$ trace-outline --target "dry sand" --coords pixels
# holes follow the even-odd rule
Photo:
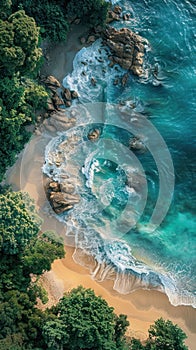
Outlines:
[[[161,317],[171,320],[182,328],[188,336],[187,345],[193,350],[196,342],[196,332],[195,311],[192,307],[182,306],[175,307],[170,304],[166,295],[156,291],[148,291],[144,290],[136,291],[128,295],[121,295],[113,290],[113,282],[109,280],[99,283],[95,281],[91,278],[89,270],[77,264],[73,261],[72,256],[74,250],[71,246],[66,246],[66,255],[65,259],[58,260],[53,263],[51,271],[44,274],[43,283],[47,290],[50,298],[49,305],[55,303],[64,293],[79,285],[94,289],[95,293],[105,298],[111,307],[113,306],[117,314],[123,313],[128,315],[130,326],[127,335],[139,337],[144,340],[147,335],[147,331],[149,327],[157,318]],[[13,190],[21,189],[29,192],[30,196],[34,199],[40,215],[45,220],[42,226],[42,230],[53,229],[63,236],[65,230],[62,224],[57,221],[52,215],[52,212],[47,202],[43,186],[43,179],[41,169],[43,162],[44,147],[50,138],[48,136],[43,139],[41,135],[35,135],[22,153],[14,166],[8,171],[7,178],[7,182],[13,185]],[[60,80],[69,72],[71,72],[73,58],[76,52],[82,47],[79,43],[78,36],[82,34],[81,27],[76,31],[70,32],[67,45],[61,44],[49,48],[49,64],[44,67],[42,73],[50,75],[54,75]]]

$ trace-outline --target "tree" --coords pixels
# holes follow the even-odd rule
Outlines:
[[[4,76],[12,76],[16,72],[20,72],[23,74],[28,74],[34,70],[39,61],[41,57],[42,51],[38,47],[39,30],[33,18],[27,16],[24,11],[18,11],[13,14],[5,21],[0,20],[0,73]]]
[[[64,248],[61,239],[55,233],[50,231],[43,233],[40,232],[41,220],[37,215],[33,202],[27,194],[19,192],[12,192],[8,189],[1,188],[0,199],[0,303],[0,349],[13,349],[35,350],[39,345],[41,350],[43,344],[42,329],[43,325],[48,319],[48,314],[43,312],[36,307],[38,296],[41,300],[46,299],[46,294],[41,286],[37,284],[38,276],[33,282],[31,278],[32,274],[41,275],[44,271],[49,270],[54,259],[60,258],[64,256]],[[13,348],[8,344],[13,341]],[[50,315],[50,320],[56,316]]]
[[[30,243],[32,239],[36,237],[40,229],[41,221],[37,215],[35,209],[34,205],[32,201],[29,196],[25,193],[19,192],[9,192],[0,195],[0,216],[1,220],[0,225],[0,253],[11,255],[18,254],[24,250]]]
[[[3,0],[2,2],[1,0],[0,9],[0,18],[4,20],[5,19],[11,14],[11,9],[12,1],[10,0]]]
[[[100,297],[95,296],[93,290],[84,288],[80,286],[64,296],[53,310],[57,316],[57,320],[52,322],[46,322],[43,329],[43,335],[48,347],[59,349],[68,349],[73,350],[80,349],[103,350],[116,350],[122,348],[121,345],[120,340],[124,335],[123,331],[115,334],[116,329],[121,328],[119,326],[125,318],[122,314],[119,320],[115,315],[112,307],[109,307],[106,301]],[[116,336],[118,340],[118,345],[116,341]],[[117,319],[118,321],[118,325],[116,325]]]
[[[100,25],[104,25],[106,20],[109,3],[108,3],[103,0],[73,0],[68,3],[67,10],[68,17],[73,18],[77,18],[81,19],[82,23],[88,24],[91,28],[92,27]]]
[[[32,16],[35,20],[40,29],[41,36],[44,38],[49,38],[51,42],[61,41],[65,41],[66,39],[69,28],[69,25],[66,18],[66,10],[65,1],[45,0],[44,2],[41,0],[22,0],[22,7],[25,11],[27,15]],[[17,5],[21,4],[21,0],[17,0],[15,3],[15,8],[17,8],[16,4]]]
[[[150,345],[150,349],[169,350],[186,350],[189,348],[184,344],[184,340],[188,337],[186,335],[178,325],[174,325],[170,320],[163,320],[163,318],[161,318],[156,321],[155,321],[154,325],[150,326],[149,333],[149,338],[148,342]]]
[[[115,325],[115,341],[119,350],[123,343],[125,343],[125,338],[124,336],[126,332],[128,325],[129,327],[129,322],[126,315],[121,314],[118,316],[116,316]]]
[[[132,350],[143,350],[146,348],[140,343],[142,342],[138,339],[132,338],[131,341],[129,349]]]
[[[31,273],[38,275],[40,275],[45,271],[49,271],[51,267],[52,262],[56,259],[63,258],[65,254],[63,247],[63,241],[57,235],[50,231],[47,231],[43,233],[39,239],[35,239],[24,252],[23,257],[23,263],[26,273],[30,274]]]

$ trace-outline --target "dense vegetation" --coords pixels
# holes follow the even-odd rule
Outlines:
[[[37,340],[41,332],[41,325],[44,321],[45,316],[40,310],[36,308],[36,301],[38,297],[44,301],[46,300],[46,295],[37,282],[41,274],[46,270],[50,270],[52,261],[57,258],[62,258],[64,255],[64,250],[62,242],[53,232],[48,232],[40,233],[41,220],[37,215],[32,201],[27,194],[19,192],[13,192],[2,188],[0,196],[0,349],[36,349]],[[34,282],[32,282],[32,275],[34,275]]]
[[[1,78],[0,85],[0,136],[1,140],[0,159],[0,181],[2,180],[7,167],[13,164],[18,153],[23,149],[25,144],[29,139],[31,135],[27,130],[27,125],[35,123],[36,119],[36,111],[45,106],[48,95],[43,86],[39,84],[36,78],[41,64],[42,51],[39,47],[40,38],[48,38],[52,41],[65,41],[69,27],[69,21],[78,18],[92,26],[104,23],[107,13],[108,4],[101,0],[71,1],[57,0],[49,0],[45,1],[39,0],[6,0],[0,2],[0,74]]]
[[[135,350],[139,349],[154,350],[186,350],[184,343],[186,336],[181,329],[170,321],[158,320],[149,328],[149,337],[144,345],[139,340],[133,339],[128,343],[125,338],[125,333],[129,324],[125,315],[115,316],[113,308],[108,306],[107,302],[100,297],[95,296],[92,290],[79,287],[66,294],[57,305],[43,312],[36,307],[38,297],[45,303],[47,299],[46,294],[39,284],[39,277],[45,271],[50,270],[53,261],[64,256],[63,242],[52,232],[40,233],[41,221],[36,212],[33,202],[26,193],[16,192],[1,188],[0,199],[0,317],[0,349],[29,350],[41,349],[56,350],[60,349],[71,350],[85,349],[96,350]]]
[[[48,38],[52,41],[65,41],[69,28],[69,23],[76,19],[80,19],[83,24],[84,22],[86,26],[93,27],[99,25],[103,25],[105,22],[107,14],[107,10],[109,5],[105,0],[58,0],[59,1],[53,0],[12,0],[13,4],[13,8],[16,12],[20,8],[24,9],[27,15],[32,16],[35,20],[37,24],[40,28],[41,36],[44,38]]]
[[[28,17],[22,9],[10,15],[11,9],[11,1],[6,1],[3,5],[3,11],[1,12],[0,27],[0,74],[1,78],[0,83],[0,137],[1,141],[0,156],[0,182],[4,175],[6,168],[14,163],[17,154],[22,150],[30,135],[26,127],[27,125],[35,122],[35,111],[46,104],[47,97],[47,93],[43,87],[37,83],[35,79],[36,75],[36,71],[40,63],[41,51],[38,47],[39,37],[39,30],[33,18]]]

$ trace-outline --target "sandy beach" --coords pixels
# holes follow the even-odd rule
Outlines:
[[[66,292],[79,285],[82,285],[87,288],[92,288],[96,294],[101,296],[106,299],[109,305],[114,307],[116,314],[122,313],[127,314],[130,324],[128,335],[137,337],[142,339],[146,338],[148,328],[154,321],[160,317],[171,320],[179,325],[184,330],[188,337],[186,344],[193,350],[196,339],[196,334],[195,311],[192,307],[184,306],[175,307],[171,305],[166,295],[157,291],[139,290],[127,295],[121,295],[113,290],[113,281],[109,280],[102,282],[98,282],[92,279],[88,269],[75,263],[72,257],[74,250],[72,246],[65,245],[66,257],[53,263],[51,271],[44,274],[42,281],[48,292],[49,298],[48,307],[54,303]],[[43,177],[41,169],[44,157],[44,148],[51,136],[48,134],[43,138],[41,133],[38,132],[31,140],[19,157],[15,165],[7,172],[7,182],[12,185],[14,190],[20,190],[27,191],[34,200],[40,216],[44,219],[42,230],[48,229],[57,231],[60,235],[64,236],[65,232],[64,226],[56,220],[48,203],[46,197],[43,184]],[[61,44],[50,47],[46,50],[48,59],[45,64],[41,73],[45,75],[53,75],[61,81],[67,73],[71,72],[73,59],[76,53],[82,46],[78,38],[82,35],[82,29],[79,27],[71,30],[66,44]]]

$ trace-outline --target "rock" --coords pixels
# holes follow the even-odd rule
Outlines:
[[[71,101],[66,101],[65,104],[66,107],[70,107],[71,105]]]
[[[57,182],[51,181],[53,182],[50,182],[48,186],[52,193],[53,192],[59,192],[60,188],[60,186],[58,182]]]
[[[119,30],[112,27],[107,27],[103,33],[103,37],[104,41],[108,46],[112,52],[112,57],[111,64],[117,63],[123,68],[127,70],[131,70],[135,74],[139,76],[143,75],[143,65],[144,49],[144,45],[147,41],[143,38],[127,28],[123,28]]]
[[[91,84],[94,86],[96,86],[97,81],[96,80],[93,76],[91,79]]]
[[[114,12],[115,13],[120,15],[122,12],[122,8],[120,6],[116,5],[113,10]]]
[[[131,150],[132,149],[133,149],[140,152],[141,153],[143,153],[147,151],[146,147],[142,141],[139,137],[135,137],[132,139],[131,140],[129,145]]]
[[[68,182],[67,183],[63,183],[61,186],[61,191],[66,193],[71,194],[75,191],[75,187],[72,183]]]
[[[59,214],[65,211],[67,211],[73,208],[74,204],[80,203],[79,202],[79,196],[76,194],[70,194],[59,192],[51,192],[50,197],[49,199],[54,211]]]
[[[51,98],[48,98],[47,103],[47,110],[49,113],[54,111],[55,109],[53,102]]]
[[[117,77],[113,82],[114,87],[115,86],[119,84],[119,79]]]
[[[95,33],[101,33],[103,31],[103,27],[100,25],[99,25],[95,27],[94,30]]]
[[[95,42],[96,38],[94,35],[90,35],[87,40],[87,44],[89,44]]]
[[[71,91],[67,88],[65,88],[63,92],[63,97],[66,99],[64,100],[71,101],[72,97],[71,96]]]
[[[81,37],[80,40],[80,41],[83,46],[86,42],[86,38],[85,37]]]
[[[50,86],[57,87],[55,88],[61,87],[61,85],[59,81],[53,76],[49,76],[45,78],[44,81],[45,84]]]
[[[88,134],[88,139],[92,141],[94,141],[98,139],[99,139],[100,135],[100,130],[98,129],[95,129],[91,130]]]
[[[123,13],[123,19],[124,21],[128,21],[130,19],[131,15],[129,13],[125,13],[124,15]]]
[[[127,84],[128,79],[129,75],[128,73],[125,73],[122,78],[121,82],[123,87]]]
[[[72,99],[74,99],[78,98],[78,94],[77,91],[73,91],[75,90],[71,91],[71,95]]]
[[[114,11],[110,10],[109,9],[107,16],[106,23],[108,24],[114,21],[119,21],[120,19],[120,17],[118,13],[117,15]]]
[[[69,210],[73,208],[74,205],[78,203],[80,199],[79,195],[73,193],[75,189],[73,184],[69,183],[70,182],[61,185],[61,184],[55,181],[50,180],[46,185],[46,191],[48,199],[54,211],[58,214],[62,213]]]
[[[59,94],[55,94],[52,96],[52,100],[55,107],[57,108],[61,105],[64,105],[64,101],[57,95]]]

